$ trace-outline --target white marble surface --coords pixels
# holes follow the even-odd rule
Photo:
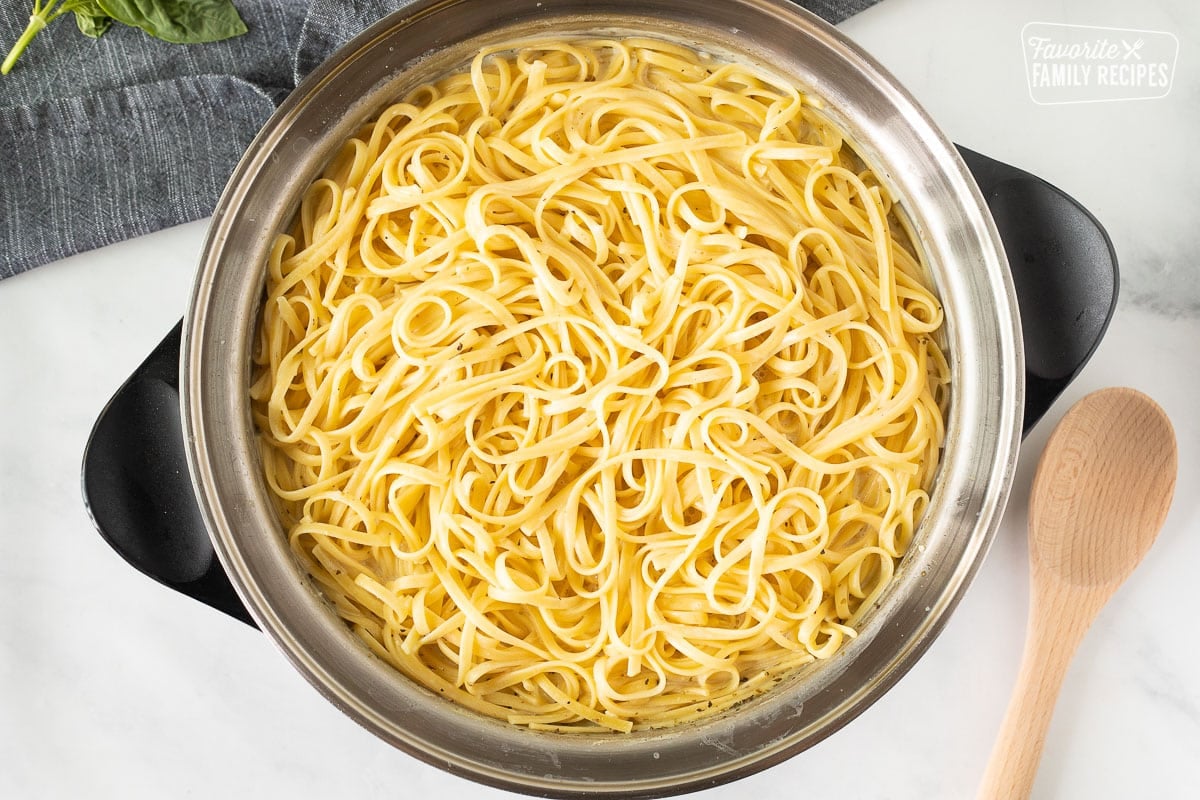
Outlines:
[[[961,799],[973,795],[1015,677],[1025,622],[1027,579],[1024,530],[1029,480],[1050,428],[1074,399],[1099,387],[1124,383],[1148,392],[1171,413],[1180,444],[1180,487],[1164,531],[1140,569],[1103,612],[1078,653],[1058,705],[1035,791],[1039,798],[1192,797],[1200,784],[1200,582],[1194,575],[1200,560],[1200,420],[1200,279],[1200,162],[1193,144],[1200,120],[1200,7],[1191,0],[1016,2],[887,0],[844,26],[907,84],[956,141],[1043,175],[1087,204],[1109,228],[1123,267],[1123,300],[1100,351],[1026,443],[1010,505],[992,552],[942,636],[890,693],[842,731],[787,763],[696,797]],[[205,225],[195,223],[63,261],[0,284],[0,796],[13,798],[308,797],[508,797],[430,768],[386,746],[345,718],[311,689],[261,635],[135,573],[95,535],[80,501],[80,457],[91,424],[109,396],[181,314]],[[1035,106],[1027,92],[1018,32],[1030,20],[1171,31],[1181,42],[1175,86],[1164,100],[1078,106]]]

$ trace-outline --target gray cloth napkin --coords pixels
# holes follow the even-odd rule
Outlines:
[[[206,45],[170,45],[118,24],[98,41],[82,37],[68,14],[39,33],[10,74],[0,77],[0,279],[79,252],[210,215],[220,193],[244,150],[275,107],[309,71],[369,24],[411,0],[234,0],[250,31],[241,37]],[[27,23],[33,0],[4,0],[0,5],[0,45],[5,53]],[[835,24],[879,0],[796,0]]]

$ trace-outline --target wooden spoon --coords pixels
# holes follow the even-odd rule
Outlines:
[[[1040,460],[1032,486],[1028,522],[1031,566],[1031,595],[1027,640],[1017,683],[978,795],[979,800],[1028,798],[1031,790],[1058,692],[1076,648],[1101,608],[1140,562],[1159,533],[1170,505],[1177,474],[1177,449],[1172,426],[1162,409],[1142,393],[1126,388],[1109,388],[1086,396],[1067,413],[1053,433]]]

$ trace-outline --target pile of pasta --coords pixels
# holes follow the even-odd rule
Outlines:
[[[292,547],[337,612],[377,655],[429,689],[485,714],[539,729],[624,731],[667,725],[730,707],[802,665],[835,654],[888,585],[926,507],[943,437],[950,371],[938,343],[943,312],[885,190],[824,115],[820,101],[762,71],[658,39],[578,39],[522,43],[480,52],[468,67],[412,91],[349,139],[306,192],[292,228],[272,247],[250,399],[261,438],[264,470]]]

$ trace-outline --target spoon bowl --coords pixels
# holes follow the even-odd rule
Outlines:
[[[1055,431],[1039,464],[1030,500],[1029,527],[1031,560],[1069,583],[1083,585],[1120,585],[1141,561],[1165,520],[1175,482],[1176,452],[1172,426],[1163,411],[1146,396],[1131,389],[1106,389],[1088,396],[1073,408]]]

